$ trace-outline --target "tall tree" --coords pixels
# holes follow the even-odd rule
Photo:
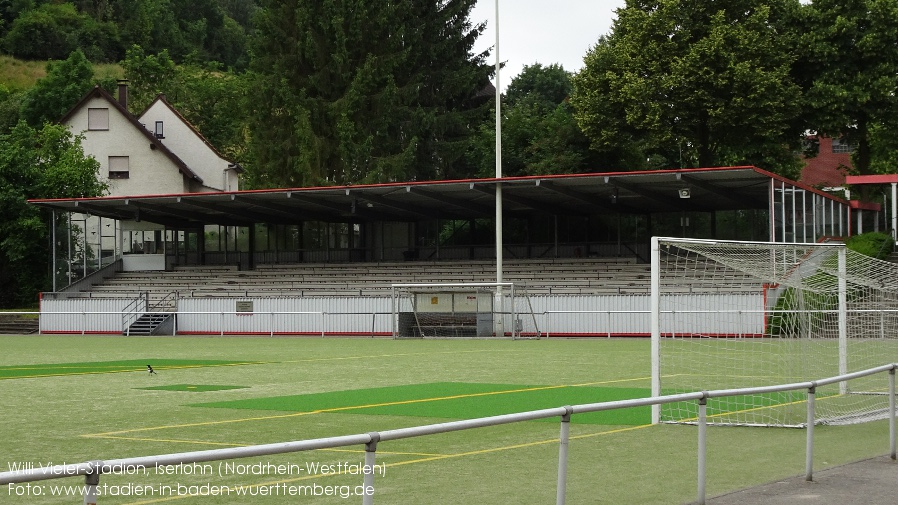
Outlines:
[[[48,231],[48,216],[25,200],[33,198],[65,198],[98,196],[105,192],[105,185],[98,180],[99,163],[93,158],[85,157],[78,137],[73,137],[66,126],[46,123],[37,130],[21,122],[8,133],[0,136],[0,286],[0,308],[35,303],[39,291],[49,288],[50,277],[47,271],[49,260]]]
[[[486,118],[485,100],[477,101],[476,96],[487,85],[491,69],[485,62],[486,53],[474,55],[471,48],[484,26],[472,26],[468,18],[475,0],[414,1],[342,0],[264,0],[256,20],[256,37],[251,46],[256,90],[250,114],[251,148],[255,161],[250,173],[251,183],[261,186],[298,186],[316,184],[337,184],[451,177],[471,171],[462,163],[477,122]]]
[[[799,165],[791,147],[801,138],[796,118],[799,111],[800,90],[790,76],[794,56],[789,52],[794,40],[790,30],[799,7],[797,0],[628,0],[609,33],[586,56],[584,70],[575,77],[572,99],[579,124],[597,151],[621,150],[625,153],[640,153],[638,159],[650,161],[638,168],[661,168],[707,166],[740,163],[752,163],[793,176]]]
[[[596,157],[589,149],[589,142],[577,125],[568,99],[572,88],[570,74],[557,64],[546,66],[538,64],[525,66],[521,73],[512,79],[503,97],[502,142],[503,175],[512,176],[563,173],[575,173],[595,169]],[[472,162],[478,166],[478,175],[492,177],[495,173],[495,129],[492,121],[481,125],[479,134],[470,151]]]
[[[837,138],[841,137],[855,148],[852,159],[855,171],[859,174],[871,174],[875,166],[871,144],[871,131],[895,124],[898,114],[898,0],[815,0],[804,8],[806,25],[800,46],[803,50],[798,75],[805,77],[808,127]]]
[[[63,117],[93,86],[93,67],[81,51],[76,49],[66,60],[55,62],[48,62],[47,67],[47,75],[36,83],[27,93],[22,103],[21,116],[30,125],[36,127],[47,121],[54,122]]]
[[[161,93],[217,149],[233,161],[245,161],[246,137],[246,120],[240,112],[244,107],[248,79],[245,75],[223,70],[211,63],[206,65],[188,64],[176,65],[165,50],[155,55],[148,55],[138,46],[134,46],[127,53],[127,57],[122,63],[126,78],[130,81],[129,106],[133,112],[140,113]]]

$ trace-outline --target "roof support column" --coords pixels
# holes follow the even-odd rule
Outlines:
[[[53,292],[57,292],[57,277],[56,272],[57,268],[56,263],[57,256],[56,245],[56,214],[55,210],[51,210],[51,217],[50,221],[51,225],[50,243],[51,261],[51,270],[52,286]]]
[[[893,182],[892,185],[892,240],[898,242],[898,182]]]
[[[248,231],[249,234],[248,259],[247,270],[254,270],[255,268],[256,235],[256,225],[257,224],[253,223],[248,226],[249,230]]]

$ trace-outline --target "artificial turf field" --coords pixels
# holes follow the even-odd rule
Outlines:
[[[401,341],[373,339],[0,336],[0,463],[5,471],[15,463],[45,464],[161,454],[362,433],[512,412],[649,395],[649,342],[645,340],[456,340]],[[375,504],[554,503],[558,452],[558,422],[535,421],[378,444]],[[571,432],[567,504],[621,504],[685,503],[694,499],[696,476],[696,430],[690,426],[649,426],[647,408],[574,417]],[[328,465],[362,463],[363,447],[238,460],[246,468],[242,475],[221,474],[216,462],[211,474],[201,475],[206,468],[183,468],[171,475],[102,476],[110,491],[130,496],[100,496],[98,504],[174,503],[192,504],[261,503],[360,503],[359,496],[258,496],[263,489],[274,491],[277,485],[357,486],[362,475],[324,473]],[[708,496],[804,472],[804,430],[724,427],[710,429],[708,440]],[[889,440],[886,421],[843,427],[820,426],[816,430],[815,469],[886,453]],[[44,496],[5,486],[0,491],[0,504],[82,503],[79,496],[53,497],[51,485],[81,485],[81,477],[37,483]],[[257,496],[186,496],[177,485],[241,489]],[[159,487],[171,486],[164,496],[136,496],[135,486]],[[268,463],[289,466],[290,474],[279,474]],[[158,375],[147,374],[146,365],[151,363]]]

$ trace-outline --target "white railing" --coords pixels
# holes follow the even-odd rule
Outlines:
[[[84,504],[96,505],[100,475],[122,473],[137,470],[187,464],[363,445],[365,449],[364,477],[361,486],[362,505],[373,505],[377,445],[384,442],[554,417],[560,417],[560,428],[556,499],[556,505],[565,504],[570,425],[571,417],[578,414],[685,401],[698,401],[697,462],[698,466],[697,503],[703,505],[706,500],[707,399],[712,398],[801,390],[807,390],[807,421],[805,478],[809,481],[813,480],[813,453],[816,388],[822,386],[887,372],[889,383],[889,438],[891,459],[896,460],[896,428],[895,377],[898,364],[894,363],[853,373],[812,381],[763,387],[708,391],[561,407],[360,434],[262,445],[108,460],[101,460],[0,473],[0,485],[9,485],[74,476],[85,476]]]
[[[351,303],[333,304],[318,303],[308,308],[292,309],[260,304],[251,313],[235,310],[235,299],[228,299],[226,304],[178,304],[197,309],[180,309],[175,312],[158,312],[174,314],[178,319],[177,331],[181,334],[266,334],[388,336],[393,335],[395,322],[391,315],[390,298],[364,306],[354,307]],[[615,307],[602,310],[581,309],[559,310],[540,307],[533,303],[533,314],[542,337],[589,337],[650,336],[650,310],[636,308],[629,310]],[[70,304],[79,300],[64,300],[48,306],[39,312],[23,312],[29,314],[40,314],[40,333],[118,333],[126,330],[125,322],[136,320],[133,310],[124,307],[128,299],[85,298],[82,304]],[[664,315],[676,314],[684,317],[690,331],[707,335],[757,337],[766,334],[766,318],[778,312],[770,309],[737,309],[727,310],[661,310]],[[852,309],[847,312],[852,316],[880,315],[876,326],[869,326],[870,337],[889,338],[889,323],[898,313],[897,309]],[[707,314],[724,314],[730,316],[726,323],[709,318]],[[832,310],[794,311],[789,313],[811,312],[819,315]]]

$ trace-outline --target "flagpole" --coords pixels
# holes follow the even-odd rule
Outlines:
[[[502,176],[501,121],[501,95],[500,72],[501,63],[500,58],[499,9],[499,0],[495,0],[495,115],[495,134],[496,138],[495,157],[496,161],[495,174],[496,179],[495,198],[495,234],[496,264],[496,283],[503,283],[503,217],[502,184],[499,180]],[[504,326],[502,305],[502,287],[497,285],[497,312],[499,316],[496,323],[496,337],[504,336]]]

